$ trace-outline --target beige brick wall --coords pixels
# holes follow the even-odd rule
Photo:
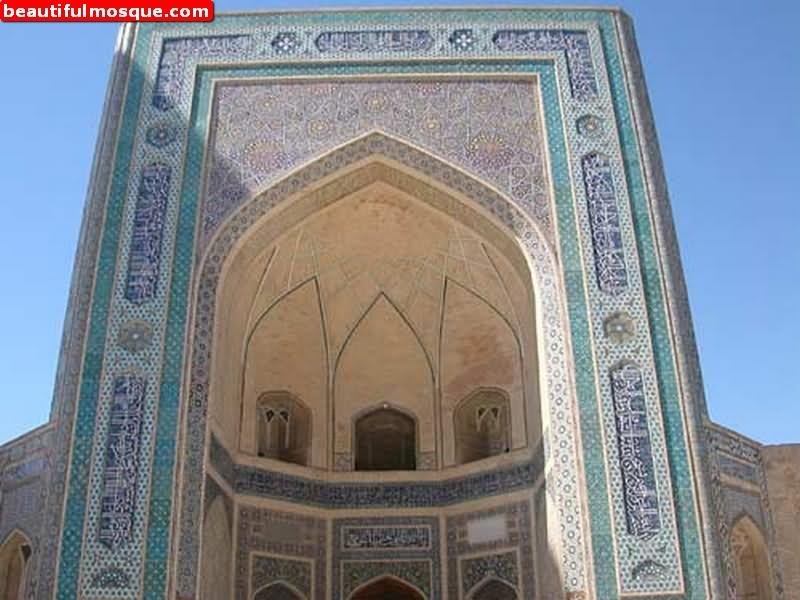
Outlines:
[[[785,600],[800,600],[800,443],[791,445],[767,446],[763,448],[762,453],[767,479],[769,496],[783,578],[785,593]]]

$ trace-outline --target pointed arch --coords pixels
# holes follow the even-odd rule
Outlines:
[[[0,600],[22,600],[25,595],[25,587],[28,562],[32,552],[32,545],[28,536],[18,529],[14,529],[0,546]]]
[[[186,572],[197,567],[197,513],[203,485],[203,452],[209,439],[208,400],[223,395],[211,389],[220,383],[215,374],[215,318],[227,308],[217,294],[230,285],[228,275],[239,262],[250,260],[276,234],[371,182],[384,181],[402,191],[414,187],[418,199],[492,240],[498,252],[508,258],[512,270],[518,272],[530,291],[534,312],[534,352],[547,367],[538,376],[536,385],[541,387],[542,415],[530,440],[534,444],[554,421],[562,425],[552,441],[553,460],[564,467],[552,473],[553,489],[584,490],[578,470],[577,442],[573,433],[577,425],[577,403],[573,382],[569,382],[566,345],[569,335],[561,292],[564,286],[552,240],[508,198],[473,175],[444,162],[431,153],[384,135],[371,133],[348,142],[291,173],[243,205],[216,231],[198,259],[198,275],[196,279],[190,370],[184,418],[186,449],[184,460],[181,513],[176,540],[179,570]],[[582,501],[576,504],[581,513],[569,524],[568,536],[553,540],[554,547],[563,547],[563,551],[583,557],[586,519]],[[575,512],[574,495],[558,494],[554,501],[558,510]]]
[[[772,600],[771,571],[768,547],[760,528],[748,514],[741,514],[733,523],[730,532],[729,540],[733,554],[736,585],[736,600]]]
[[[466,427],[470,421],[463,410],[469,398],[474,398],[475,391],[492,389],[501,392],[491,406],[504,414],[498,415],[505,424],[503,436],[506,442],[503,451],[523,447],[528,442],[527,399],[523,365],[524,361],[521,342],[511,322],[481,295],[457,282],[448,278],[445,286],[440,344],[440,384],[442,407],[453,416],[446,424],[443,435],[446,451],[445,464],[463,464],[501,453],[481,451],[467,452],[467,446],[479,443],[478,429]],[[475,434],[470,442],[466,442],[471,428]],[[527,366],[531,369],[537,369],[535,362]]]
[[[425,600],[425,595],[415,586],[393,575],[383,575],[366,582],[360,586],[350,595],[348,600]]]
[[[240,388],[240,447],[249,454],[302,465],[325,466],[325,440],[327,435],[326,418],[328,378],[328,360],[325,328],[316,279],[312,277],[305,280],[278,297],[255,320],[246,337]],[[273,420],[270,415],[279,415]]]
[[[511,585],[504,581],[494,577],[490,577],[477,585],[469,595],[467,600],[518,600],[519,597],[516,590]]]
[[[357,452],[362,460],[358,461],[363,470],[412,470],[416,467],[418,455],[423,452],[434,452],[436,446],[434,404],[435,398],[435,378],[431,363],[418,336],[407,320],[385,294],[379,294],[353,328],[346,340],[336,363],[333,375],[333,405],[335,413],[336,450],[340,452]],[[368,454],[387,447],[378,443],[366,429],[366,415],[355,421],[356,416],[378,407],[386,409],[391,406],[394,413],[372,414],[371,426],[391,432],[391,446],[403,451],[404,459],[393,462],[365,460]],[[357,431],[359,422],[362,426],[362,432]]]
[[[293,586],[287,582],[283,581],[276,581],[268,584],[257,591],[253,596],[253,600],[306,600],[305,596],[301,593]]]

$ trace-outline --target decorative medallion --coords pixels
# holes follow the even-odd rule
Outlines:
[[[636,332],[634,320],[630,315],[624,312],[616,312],[605,319],[603,325],[604,335],[615,343],[623,343],[631,341],[635,336]]]
[[[604,120],[596,115],[588,114],[580,117],[576,120],[576,128],[579,134],[585,137],[592,138],[598,137],[604,133]]]
[[[272,40],[271,45],[276,53],[283,55],[292,54],[300,47],[301,43],[296,33],[292,32],[280,32]]]
[[[473,162],[485,168],[499,168],[505,166],[513,157],[513,152],[510,146],[503,136],[497,133],[489,131],[482,131],[469,140],[467,147],[467,154]]]
[[[177,129],[175,126],[162,122],[151,126],[147,129],[145,138],[149,145],[159,148],[163,148],[174,142],[177,136]]]
[[[453,31],[449,38],[449,41],[455,49],[462,51],[470,50],[475,45],[476,39],[473,29],[459,29]]]
[[[152,340],[153,334],[152,328],[147,322],[140,320],[132,320],[123,324],[119,330],[118,339],[119,345],[130,352],[135,353],[139,352],[146,348]]]

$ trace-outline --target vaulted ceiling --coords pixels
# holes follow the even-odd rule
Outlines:
[[[454,406],[477,387],[501,388],[515,401],[517,423],[525,423],[524,401],[527,376],[522,366],[526,356],[532,356],[533,309],[530,289],[514,266],[488,241],[463,224],[394,187],[381,181],[372,183],[308,217],[278,237],[249,262],[249,279],[231,308],[246,322],[240,348],[232,338],[230,350],[241,356],[242,448],[251,451],[253,430],[248,405],[267,390],[285,390],[297,396],[314,413],[312,463],[324,467],[329,453],[346,453],[351,445],[353,415],[379,404],[390,404],[414,414],[419,421],[419,452],[436,455],[439,437],[453,435],[441,422],[451,420]],[[514,442],[525,445],[525,426],[520,426]]]

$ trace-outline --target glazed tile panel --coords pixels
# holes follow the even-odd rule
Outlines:
[[[438,517],[378,517],[380,518],[334,519],[332,525],[333,534],[332,545],[332,600],[345,600],[360,586],[382,575],[391,575],[412,584],[432,600],[442,598],[440,566],[440,530]]]
[[[511,586],[517,593],[519,598],[534,598],[536,589],[532,535],[532,519],[530,506],[527,501],[488,509],[460,514],[446,519],[448,588],[452,600],[467,599],[486,578],[495,578]],[[489,530],[493,530],[494,535],[477,536],[470,531],[473,526],[491,522]]]
[[[512,200],[545,231],[538,253],[556,238],[575,366],[585,473],[559,474],[563,498],[586,488],[591,530],[591,555],[584,554],[580,523],[563,522],[565,587],[570,593],[591,590],[596,597],[613,598],[619,593],[685,593],[687,597],[704,597],[704,577],[681,411],[648,211],[612,13],[607,12],[511,10],[507,11],[423,11],[268,15],[219,18],[213,25],[139,26],[117,151],[94,293],[90,341],[84,360],[59,566],[58,597],[93,596],[124,598],[162,597],[167,579],[174,472],[189,279],[199,250],[193,238],[196,219],[201,221],[199,244],[253,191],[271,182],[247,154],[269,160],[276,175],[331,148],[308,141],[304,156],[285,157],[261,135],[249,147],[233,144],[226,159],[210,165],[207,203],[199,216],[197,183],[203,178],[202,148],[211,109],[211,85],[195,87],[198,64],[226,65],[219,78],[328,77],[337,94],[359,91],[358,132],[404,122],[407,129],[394,133],[486,181]],[[478,99],[481,86],[508,86],[506,97],[520,99],[504,110],[528,112],[534,99],[514,77],[492,84],[453,82],[450,75],[480,72],[538,74],[548,151],[536,145],[543,137],[510,136],[514,129],[482,132],[470,129],[470,113],[449,120],[464,128],[449,152],[419,130],[415,110],[441,121],[447,106],[425,108],[424,89],[393,81],[393,75],[437,74],[438,80],[424,82],[444,97]],[[115,383],[119,368],[145,373],[149,382],[142,401],[140,457],[153,468],[137,474],[126,542],[113,549],[101,542],[102,494]],[[647,539],[630,534],[609,371],[620,360],[635,360],[641,371],[660,524],[657,534]],[[627,288],[615,294],[598,285],[599,264],[593,236],[592,192],[583,186],[582,157],[601,152],[607,156],[617,218],[605,223],[615,231],[606,236],[626,258]],[[603,335],[605,319],[623,311],[636,323],[632,341],[621,343]],[[116,342],[131,321],[147,323],[153,340],[136,353]],[[367,115],[369,91],[391,91],[389,104],[377,97],[374,106],[413,110],[406,120]],[[550,441],[556,456],[570,456],[571,433],[557,422]],[[167,186],[146,187],[155,164],[169,176]],[[331,127],[346,141],[346,131],[338,118],[314,126]],[[243,108],[254,91],[229,87]],[[310,113],[316,100],[304,90],[297,104]],[[187,469],[201,469],[202,456],[187,458]],[[192,579],[191,566],[182,565],[177,581]],[[519,218],[509,212],[504,221],[519,232]],[[377,75],[385,80],[367,85],[356,78]],[[554,203],[547,205],[547,177],[554,188]],[[536,131],[532,114],[519,131]],[[336,101],[321,106],[323,111],[342,106]],[[286,104],[269,109],[286,116]],[[608,217],[610,196],[601,197]],[[478,67],[476,58],[495,61]]]
[[[409,141],[494,185],[535,217],[545,231],[551,232],[550,215],[537,90],[531,80],[515,81],[486,79],[469,82],[438,77],[429,79],[358,81],[291,82],[243,85],[221,85],[216,91],[212,135],[213,141],[202,221],[203,240],[207,239],[232,210],[294,169],[343,144],[374,130]]]

